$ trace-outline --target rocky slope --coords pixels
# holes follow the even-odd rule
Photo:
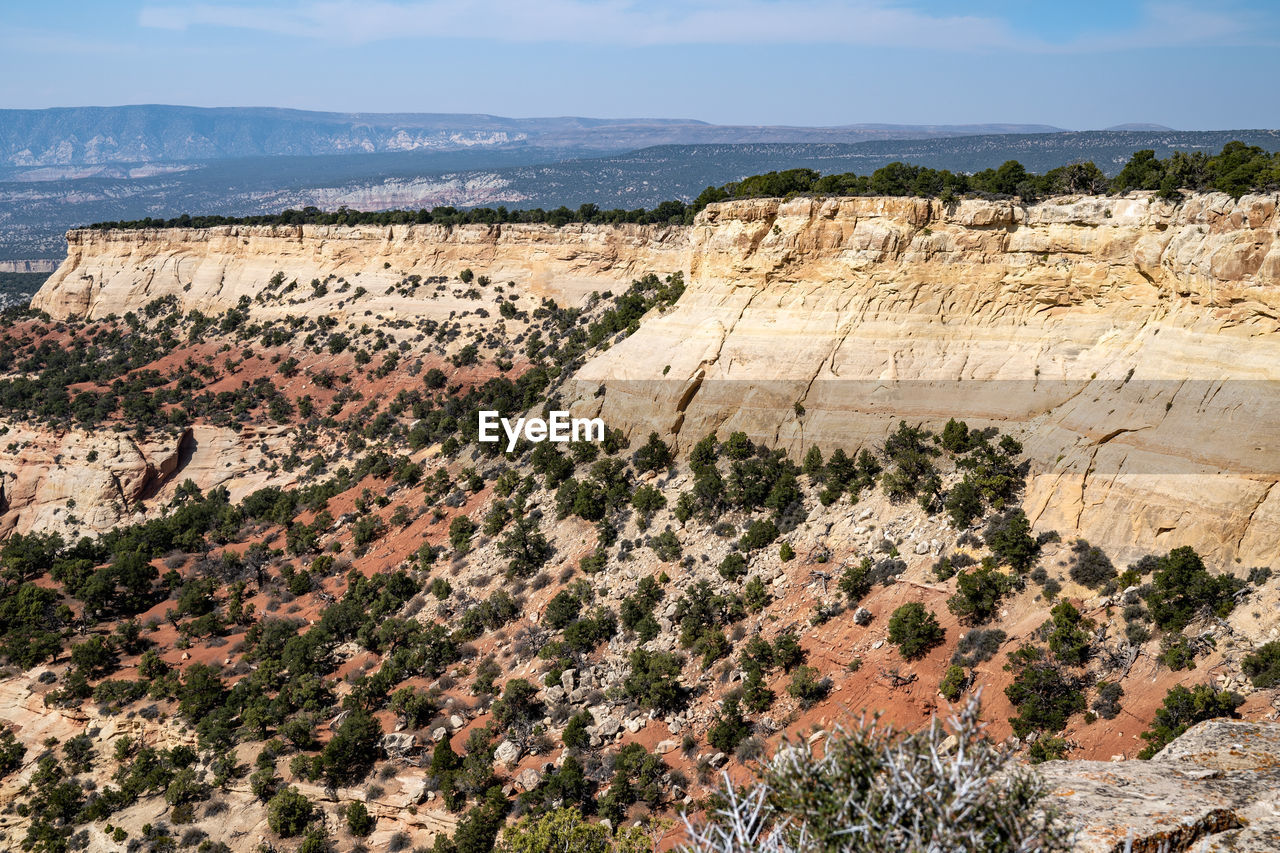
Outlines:
[[[1065,199],[1033,208],[974,201],[948,208],[916,200],[766,201],[718,206],[687,228],[230,229],[74,235],[73,255],[39,298],[48,318],[18,318],[0,334],[5,379],[4,532],[65,531],[65,545],[9,536],[3,562],[28,608],[0,634],[11,667],[0,681],[0,721],[25,749],[0,776],[0,842],[56,830],[100,850],[170,833],[192,847],[201,832],[237,851],[286,836],[268,820],[279,789],[296,786],[340,848],[395,849],[473,833],[489,795],[549,797],[579,772],[584,808],[660,832],[681,804],[701,811],[722,770],[745,783],[754,757],[871,712],[912,731],[978,690],[991,734],[1025,758],[1086,758],[1045,770],[1085,849],[1113,850],[1131,827],[1142,851],[1212,840],[1266,850],[1277,689],[1247,658],[1276,652],[1278,595],[1267,540],[1275,311],[1274,200],[1200,198],[1178,207],[1145,199]],[[900,417],[938,427],[953,415],[1021,436],[1033,467],[1025,504],[1057,541],[1018,534],[992,496],[964,521],[929,500],[892,499],[889,485],[909,456],[885,447],[882,476],[851,487],[834,451],[879,444]],[[631,445],[496,455],[465,439],[472,406],[538,410],[564,399],[630,433]],[[1249,761],[1206,741],[1153,764],[1129,763],[1181,684],[1256,725],[1224,735]],[[93,795],[146,769],[120,735],[168,749],[195,741],[200,757],[168,752],[170,779],[97,807]],[[967,471],[985,479],[996,470],[977,449],[922,439],[948,501]],[[621,751],[640,748],[660,776],[641,802],[613,771]],[[892,626],[908,604],[932,614],[937,642],[910,654]],[[60,820],[45,813],[60,761],[87,807]],[[454,783],[425,770],[440,742],[465,755],[461,809]],[[162,522],[126,529],[108,553],[77,538],[168,512]],[[724,442],[673,460],[647,436],[654,429],[683,452],[713,428]],[[226,485],[233,503],[261,486],[287,486],[230,504],[178,486],[188,477],[204,490]],[[638,282],[625,299],[592,298],[652,269],[686,275]],[[1207,574],[1163,554],[1184,541],[1206,554]],[[358,841],[346,809],[365,802],[375,833]],[[1050,654],[1040,693],[1017,661]],[[751,448],[750,438],[790,450],[790,463]],[[1192,598],[1185,623],[1168,618],[1184,589]],[[752,703],[734,732],[729,696]],[[1134,552],[1154,558],[1117,577]],[[1011,467],[1025,454],[997,440]],[[583,313],[540,304],[549,295]]]
[[[995,424],[1022,437],[1035,463],[1026,508],[1042,528],[1077,532],[1124,555],[1190,543],[1222,561],[1262,562],[1280,543],[1280,418],[1280,334],[1280,244],[1276,197],[1208,195],[1175,204],[1150,197],[1068,197],[1028,206],[1007,202],[867,198],[740,201],[711,206],[690,226],[400,226],[385,228],[258,227],[116,232],[71,231],[68,258],[32,302],[55,317],[118,315],[169,294],[185,307],[217,312],[257,294],[276,271],[299,281],[343,275],[371,291],[359,304],[335,291],[306,308],[346,316],[439,316],[464,304],[386,292],[406,275],[450,274],[468,265],[517,284],[530,306],[543,296],[576,305],[591,291],[617,290],[641,272],[684,270],[691,285],[677,307],[580,371],[576,409],[603,415],[611,425],[642,435],[654,428],[686,448],[708,431],[744,430],[752,438],[801,452],[810,444],[851,449],[882,438],[899,417],[939,424],[950,417]],[[284,315],[297,308],[279,300],[261,310]]]

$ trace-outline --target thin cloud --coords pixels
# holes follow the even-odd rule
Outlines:
[[[1130,30],[1112,33],[1096,33],[1050,49],[1062,52],[1100,52],[1121,50],[1216,46],[1272,45],[1276,43],[1274,22],[1259,12],[1234,8],[1228,4],[1221,4],[1214,8],[1173,0],[1169,2],[1153,2],[1145,4],[1141,21]]]
[[[630,0],[447,0],[328,0],[268,7],[233,2],[165,3],[143,7],[138,21],[144,27],[179,30],[215,27],[255,30],[285,36],[361,44],[396,39],[471,39],[518,43],[565,43],[630,46],[714,44],[831,44],[958,51],[1001,50],[1036,53],[1080,53],[1149,48],[1272,43],[1262,33],[1275,32],[1270,23],[1226,7],[1208,8],[1183,2],[1152,2],[1144,5],[1141,22],[1127,31],[1090,34],[1065,42],[1056,42],[1016,31],[1008,22],[990,16],[931,14],[883,0],[698,0],[668,5]]]
[[[360,43],[403,38],[483,39],[517,43],[570,43],[634,45],[841,43],[855,45],[937,48],[1009,46],[1019,41],[1002,21],[974,16],[935,16],[878,2],[838,2],[834,0],[801,0],[787,3],[764,0],[704,0],[670,7],[626,0],[543,0],[535,3],[524,0],[421,0],[414,2],[333,0],[267,9],[231,3],[164,4],[144,7],[139,18],[142,26],[181,30],[210,26],[250,29],[284,35]]]

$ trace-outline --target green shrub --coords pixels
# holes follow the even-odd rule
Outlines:
[[[746,667],[746,677],[743,683],[743,702],[748,710],[754,713],[764,712],[773,705],[776,698],[775,692],[766,685],[762,668],[758,664]]]
[[[873,565],[870,557],[865,557],[856,565],[849,565],[844,568],[839,583],[839,588],[848,598],[850,605],[856,605],[869,593],[872,586],[872,581],[871,577]]]
[[[249,778],[251,791],[261,802],[268,802],[275,796],[278,790],[279,779],[275,772],[274,764],[270,764],[255,771]]]
[[[962,481],[948,491],[944,504],[945,509],[951,519],[953,526],[958,529],[966,528],[982,515],[983,505],[981,493],[978,487],[967,475]]]
[[[1029,570],[1038,558],[1040,551],[1039,541],[1030,534],[1030,523],[1022,509],[1015,509],[993,519],[987,526],[984,532],[984,538],[988,546],[1000,562],[1009,565],[1019,573]]]
[[[933,433],[921,428],[909,426],[901,420],[897,430],[886,439],[883,454],[895,466],[883,475],[881,485],[891,501],[897,502],[913,497],[922,497],[922,505],[935,497],[941,488],[941,479],[931,459],[938,451],[930,442]]]
[[[1041,629],[1046,631],[1046,643],[1059,661],[1071,666],[1082,666],[1091,655],[1091,637],[1088,632],[1093,626],[1092,620],[1084,619],[1076,608],[1068,601],[1062,601],[1051,610],[1052,619]]]
[[[788,694],[798,700],[802,708],[807,708],[826,697],[831,687],[826,679],[820,678],[817,668],[805,665],[795,669],[787,689]]]
[[[1193,725],[1206,720],[1222,717],[1238,717],[1237,709],[1245,700],[1233,691],[1221,691],[1209,684],[1201,684],[1190,690],[1182,685],[1176,685],[1168,691],[1161,707],[1157,710],[1151,727],[1140,736],[1149,743],[1139,754],[1139,758],[1149,759]]]
[[[503,832],[504,846],[500,849],[514,853],[551,853],[555,851],[572,851],[586,853],[624,853],[633,849],[629,844],[637,844],[645,837],[638,827],[621,827],[616,840],[612,838],[608,828],[602,824],[586,821],[577,807],[561,807],[541,815],[535,814],[526,815],[507,827]]]
[[[586,728],[592,724],[592,718],[589,713],[583,711],[575,714],[568,721],[562,735],[562,741],[565,747],[571,749],[585,749],[589,744],[589,735]]]
[[[1273,687],[1280,683],[1280,641],[1271,641],[1259,647],[1256,651],[1245,656],[1241,663],[1242,672],[1250,678],[1254,688],[1263,689]]]
[[[719,573],[725,580],[734,581],[747,574],[747,562],[744,556],[738,552],[733,552],[725,556],[718,568]]]
[[[669,466],[673,458],[670,449],[666,443],[662,441],[656,432],[651,432],[645,445],[638,449],[634,456],[634,462],[637,471],[643,472],[664,470]]]
[[[939,438],[939,443],[947,450],[952,453],[958,454],[967,452],[971,447],[970,431],[966,422],[950,418],[946,424]]]
[[[581,611],[583,603],[579,597],[567,589],[559,591],[548,603],[543,614],[543,623],[554,630],[561,630],[577,619]]]
[[[732,753],[740,743],[750,735],[751,728],[741,711],[738,698],[732,695],[725,699],[708,730],[707,737],[711,746],[724,753]]]
[[[767,546],[777,539],[779,532],[775,523],[770,519],[755,520],[750,523],[739,541],[739,546],[748,551],[755,550]]]
[[[1032,646],[1024,646],[1010,654],[1006,669],[1015,672],[1014,680],[1005,690],[1006,696],[1016,709],[1017,715],[1009,720],[1018,737],[1025,737],[1033,731],[1058,732],[1065,728],[1069,716],[1084,710],[1085,702],[1081,680],[1064,674],[1059,664],[1048,659],[1042,649]]]
[[[359,838],[369,835],[372,831],[376,821],[369,813],[363,802],[353,801],[348,805],[345,815],[348,828],[351,833]]]
[[[679,679],[683,661],[676,655],[664,652],[653,652],[643,649],[636,649],[629,655],[630,672],[623,683],[623,688],[627,694],[644,706],[660,711],[669,711],[678,707],[683,697],[683,690]]]
[[[1195,669],[1195,655],[1191,646],[1185,637],[1181,634],[1174,636],[1166,636],[1162,642],[1162,648],[1157,660],[1165,666],[1174,671]],[[1246,660],[1241,662],[1243,670]]]
[[[662,493],[654,487],[646,484],[636,489],[631,498],[631,503],[643,516],[647,517],[666,506],[667,502]]]
[[[1045,736],[1038,739],[1029,746],[1028,755],[1030,763],[1037,764],[1052,760],[1061,760],[1066,758],[1069,746],[1066,740],[1059,736]]]
[[[319,768],[326,781],[335,786],[357,784],[365,778],[379,754],[382,729],[377,719],[362,709],[358,708],[349,713],[320,754],[319,759]]]
[[[770,654],[773,666],[788,672],[803,662],[806,657],[806,653],[799,643],[797,636],[791,630],[779,634],[775,639]]]
[[[677,560],[681,555],[682,551],[680,543],[672,530],[667,530],[650,540],[649,545],[660,561],[669,562]]]
[[[951,702],[959,701],[967,682],[965,671],[961,666],[952,665],[947,668],[939,687],[939,693]]]
[[[1123,687],[1119,683],[1106,681],[1100,681],[1097,686],[1097,694],[1092,707],[1097,714],[1105,719],[1114,719],[1119,713],[1121,709],[1119,701],[1124,695]]]
[[[537,689],[524,678],[513,678],[505,683],[501,698],[493,703],[492,710],[494,719],[505,729],[523,730],[528,727],[540,712],[541,705],[537,698]]]
[[[948,599],[947,608],[965,624],[978,625],[991,621],[997,614],[1001,603],[1014,587],[1014,580],[996,569],[992,562],[987,560],[978,568],[970,572],[962,571],[957,574],[956,593]]]
[[[497,543],[498,554],[508,558],[507,576],[511,578],[523,578],[531,576],[550,560],[553,550],[546,538],[539,529],[537,521],[529,516],[521,514],[515,519],[506,536]]]
[[[1152,580],[1145,597],[1152,619],[1157,626],[1167,631],[1180,632],[1196,617],[1207,613],[1224,619],[1235,606],[1234,594],[1245,586],[1245,582],[1229,575],[1212,576],[1207,571],[1199,555],[1190,547],[1184,546],[1174,549],[1158,560]]]
[[[273,832],[284,838],[293,837],[302,833],[314,816],[314,809],[310,801],[295,788],[291,787],[277,793],[268,804],[268,824]]]
[[[934,614],[930,612],[919,602],[910,602],[896,609],[889,620],[889,640],[897,646],[903,659],[912,660],[923,657],[930,651],[943,643],[945,635]]]
[[[812,445],[806,453],[803,460],[802,467],[803,473],[812,477],[816,477],[820,476],[823,470],[824,466],[823,454],[817,445]]]
[[[469,548],[470,540],[477,528],[476,524],[468,517],[463,514],[454,518],[450,523],[449,536],[450,543],[454,550],[460,553],[465,553]]]
[[[748,610],[752,612],[758,612],[764,609],[771,602],[772,597],[761,577],[753,577],[743,586],[743,601]]]

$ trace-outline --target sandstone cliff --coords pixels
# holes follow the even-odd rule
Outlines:
[[[175,488],[189,478],[204,490],[225,486],[234,502],[266,484],[287,485],[295,478],[287,473],[268,471],[267,456],[287,446],[286,430],[278,427],[247,427],[241,430],[199,424],[173,435],[157,435],[141,441],[127,433],[75,430],[57,432],[25,424],[0,421],[4,441],[0,446],[0,538],[13,533],[60,533],[71,540],[85,533],[100,533],[125,523],[144,519],[147,509],[172,499]]]
[[[616,290],[641,272],[684,270],[690,286],[678,305],[579,370],[575,405],[637,435],[658,428],[685,447],[707,432],[740,430],[793,451],[874,443],[900,418],[939,424],[953,416],[1019,433],[1034,462],[1026,506],[1041,527],[1085,535],[1120,556],[1189,543],[1223,561],[1262,562],[1280,545],[1280,379],[1280,231],[1276,196],[1202,195],[1177,205],[1149,197],[1068,197],[1030,206],[1004,202],[869,198],[741,201],[710,206],[690,228],[642,226],[400,226],[385,228],[251,227],[121,232],[70,232],[68,258],[32,303],[56,317],[119,314],[170,294],[185,307],[219,311],[257,293],[275,271],[302,281],[334,274],[372,285],[359,313],[434,315],[456,305],[383,292],[406,275],[456,275],[464,266],[518,286],[528,301],[547,295],[571,304],[592,291]],[[332,294],[302,308],[276,304],[261,311],[356,311]]]
[[[440,304],[425,293],[418,299],[384,293],[407,275],[454,276],[467,267],[501,282],[514,281],[533,296],[574,302],[593,291],[623,286],[648,271],[675,271],[687,262],[688,244],[683,229],[653,226],[564,226],[508,225],[447,227],[407,226],[228,226],[206,229],[167,229],[128,231],[69,231],[67,258],[32,301],[32,306],[59,318],[78,316],[93,319],[137,309],[155,297],[176,296],[183,308],[215,312],[234,307],[242,296],[255,297],[276,272],[305,285],[314,278],[343,277],[367,288],[371,298],[360,301],[360,311],[397,311],[411,315],[436,311]],[[305,311],[339,311],[343,301],[354,314],[354,303],[336,292],[307,304]],[[266,312],[291,313],[287,305],[261,309]]]
[[[1280,460],[1280,373],[1275,368],[1280,351],[1280,243],[1275,198],[1207,195],[1176,205],[1154,199],[1062,198],[1031,207],[971,200],[949,207],[935,201],[873,198],[742,202],[710,207],[688,234],[690,287],[676,308],[579,371],[581,409],[601,411],[608,421],[671,430],[687,445],[711,430],[740,430],[801,453],[810,444],[851,447],[880,439],[899,418],[939,424],[952,416],[1011,430],[1023,437],[1035,465],[1026,505],[1042,527],[1081,533],[1126,555],[1188,543],[1223,559],[1268,560],[1280,538],[1280,495],[1272,490]]]

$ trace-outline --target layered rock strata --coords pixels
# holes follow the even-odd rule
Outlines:
[[[1027,207],[1013,202],[867,198],[738,201],[709,206],[691,226],[262,227],[69,233],[69,257],[32,303],[56,317],[117,315],[159,296],[173,296],[185,307],[216,311],[257,294],[276,271],[303,282],[336,274],[367,287],[370,296],[358,304],[334,292],[315,301],[269,303],[259,311],[431,316],[456,308],[446,301],[384,292],[406,275],[455,275],[465,267],[515,285],[528,298],[574,303],[592,292],[616,291],[644,272],[684,271],[689,287],[677,305],[584,366],[577,374],[572,406],[641,438],[653,429],[685,448],[706,433],[738,431],[797,453],[812,445],[851,450],[878,442],[901,419],[939,426],[952,416],[1013,433],[1024,441],[1033,465],[1025,506],[1040,527],[1087,537],[1122,557],[1190,543],[1222,563],[1266,563],[1280,541],[1280,308],[1280,228],[1276,197],[1207,194],[1177,204],[1150,197],[1063,197]]]

